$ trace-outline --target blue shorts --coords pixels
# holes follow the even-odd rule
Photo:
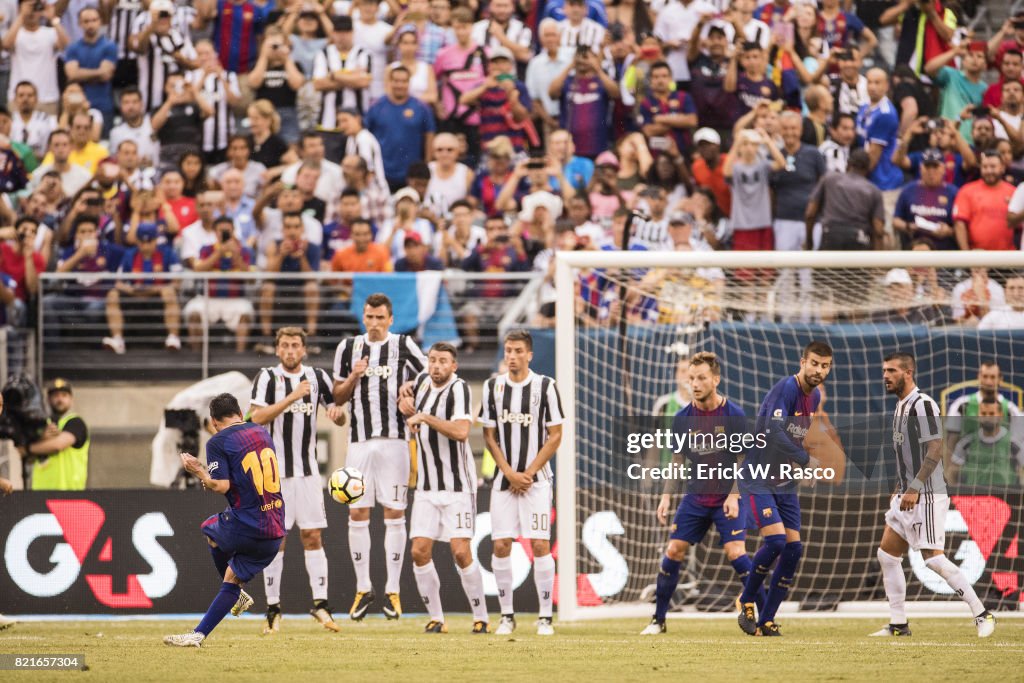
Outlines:
[[[713,522],[720,536],[720,544],[723,545],[727,542],[745,540],[746,516],[741,504],[738,517],[734,519],[727,518],[721,505],[707,506],[693,502],[691,496],[687,495],[682,499],[673,521],[671,539],[681,540],[693,545],[701,542]]]
[[[782,521],[784,528],[799,531],[801,527],[801,513],[798,495],[794,493],[760,493],[746,495],[747,508],[752,521],[759,529]]]
[[[276,556],[284,538],[266,539],[253,538],[237,531],[238,524],[236,520],[225,512],[207,518],[201,525],[203,534],[215,543],[219,549],[231,556],[228,563],[235,575],[243,582],[250,581],[271,563]]]

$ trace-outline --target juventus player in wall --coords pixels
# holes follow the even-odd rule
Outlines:
[[[370,511],[377,502],[383,506],[386,530],[384,542],[387,559],[386,599],[382,611],[388,619],[398,619],[402,613],[399,592],[401,571],[407,537],[405,518],[410,470],[410,457],[405,419],[398,408],[399,387],[420,373],[426,365],[426,358],[411,337],[390,332],[393,322],[392,303],[386,295],[378,293],[367,296],[363,311],[365,334],[342,341],[337,348],[334,361],[334,398],[337,405],[351,404],[350,436],[346,463],[364,474],[365,495],[349,507],[349,542],[357,580],[356,595],[349,613],[353,620],[362,620],[375,600],[370,578],[369,559],[371,544],[369,525]]]
[[[339,631],[328,604],[328,562],[322,545],[321,530],[327,526],[322,482],[316,457],[317,414],[319,405],[324,406],[330,419],[339,426],[345,425],[345,412],[334,402],[331,382],[326,371],[301,364],[306,355],[306,332],[299,327],[283,327],[277,331],[275,347],[280,363],[274,367],[261,369],[253,384],[250,406],[251,421],[268,427],[273,439],[282,480],[282,492],[285,503],[285,533],[298,524],[313,600],[311,615],[328,630]],[[285,543],[284,539],[274,560],[263,572],[267,604],[265,634],[278,633],[281,619],[280,593]]]
[[[552,504],[552,472],[549,462],[560,445],[564,415],[554,379],[531,372],[529,365],[532,359],[532,337],[526,330],[512,330],[504,339],[504,360],[509,371],[488,380],[484,385],[481,419],[486,444],[499,470],[495,477],[490,507],[494,553],[491,566],[498,586],[501,617],[496,635],[512,634],[516,626],[513,607],[513,573],[510,555],[513,541],[520,536],[530,539],[534,558],[534,579],[540,605],[537,635],[553,635],[552,616],[552,597],[555,573],[555,562],[550,553],[550,528]]]
[[[979,638],[993,634],[996,620],[979,599],[971,584],[958,567],[944,555],[945,519],[949,504],[943,473],[942,460],[943,446],[938,406],[932,398],[919,390],[914,380],[915,360],[910,353],[896,352],[887,356],[883,363],[883,378],[886,391],[898,397],[892,425],[893,452],[897,463],[898,485],[885,516],[885,527],[877,554],[891,614],[890,623],[871,636],[911,636],[905,611],[906,579],[901,560],[909,548],[920,550],[927,567],[941,576],[950,587],[971,609]]]
[[[481,571],[472,554],[470,543],[474,534],[476,513],[476,485],[475,466],[468,439],[472,422],[471,392],[467,383],[455,374],[458,367],[456,347],[441,341],[429,349],[427,372],[421,373],[413,382],[412,395],[400,399],[399,406],[411,431],[415,434],[418,454],[417,485],[411,520],[412,552],[416,582],[430,617],[424,631],[428,633],[447,633],[440,597],[440,579],[432,560],[433,541],[448,542],[473,613],[472,634],[488,634],[487,611]]]

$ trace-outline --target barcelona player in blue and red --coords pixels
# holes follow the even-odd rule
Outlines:
[[[258,42],[267,24],[268,15],[275,9],[275,2],[260,4],[246,0],[217,0],[215,5],[207,7],[208,16],[216,20],[212,37],[223,68],[227,71],[239,74],[244,74],[251,70],[259,55]],[[215,13],[210,12],[215,9]]]
[[[776,383],[766,396],[758,412],[756,430],[765,437],[763,447],[756,446],[748,451],[745,475],[751,475],[757,465],[768,466],[766,475],[741,480],[741,489],[751,520],[760,530],[763,544],[754,557],[754,571],[750,573],[739,601],[739,625],[748,635],[779,636],[781,632],[774,620],[776,612],[787,595],[803,552],[800,536],[801,515],[795,479],[779,480],[782,465],[808,466],[812,458],[803,447],[803,440],[821,400],[820,386],[832,368],[833,352],[828,344],[815,340],[805,347],[801,356],[799,372]],[[764,606],[755,617],[755,599],[777,557],[777,563]]]
[[[742,443],[742,435],[747,432],[743,408],[716,392],[721,378],[721,366],[716,354],[701,351],[692,357],[686,373],[693,401],[676,413],[672,428],[674,438],[686,438],[675,454],[688,457],[691,485],[676,511],[671,534],[656,582],[656,610],[650,623],[640,635],[656,635],[666,632],[665,620],[670,601],[678,583],[681,565],[691,545],[701,542],[712,524],[717,528],[725,554],[743,583],[754,564],[745,549],[746,518],[731,477],[723,476],[721,472],[732,472],[742,453],[722,446],[722,441]],[[670,490],[676,482],[666,478],[666,486],[657,510],[659,521],[666,525],[671,502]],[[704,467],[706,471],[697,471],[698,466]]]
[[[275,558],[285,535],[285,512],[272,437],[263,427],[243,420],[241,408],[233,395],[224,393],[210,401],[210,418],[215,434],[207,444],[207,466],[188,453],[181,453],[183,467],[199,479],[205,488],[225,495],[230,505],[226,510],[207,519],[202,525],[217,570],[223,580],[220,590],[194,632],[164,637],[164,644],[182,647],[200,647],[205,639],[230,611],[237,616],[253,604],[253,600],[240,587],[264,570]]]

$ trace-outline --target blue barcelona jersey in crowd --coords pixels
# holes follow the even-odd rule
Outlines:
[[[281,480],[272,438],[263,427],[252,423],[243,423],[229,427],[214,435],[207,443],[207,468],[212,479],[229,481],[231,486],[226,495],[230,507],[225,512],[237,522],[236,531],[257,539],[275,539],[285,536],[285,512],[281,489]]]
[[[740,406],[725,398],[716,408],[705,412],[691,403],[679,411],[674,418],[672,429],[674,435],[686,437],[686,441],[676,453],[686,457],[692,462],[692,476],[689,482],[687,498],[701,506],[716,507],[723,505],[732,488],[732,481],[728,479],[712,478],[697,479],[696,465],[702,464],[711,468],[718,467],[731,472],[739,454],[722,447],[722,442],[732,443],[733,438],[742,439],[742,435],[747,432],[745,412]],[[712,439],[701,439],[702,435]]]
[[[775,384],[766,396],[757,414],[756,431],[765,434],[766,447],[755,446],[748,451],[746,473],[750,472],[750,466],[763,463],[771,465],[771,476],[777,476],[779,464],[794,462],[801,466],[806,466],[810,457],[803,447],[803,440],[810,425],[813,413],[817,410],[820,399],[820,391],[816,388],[808,395],[802,391],[796,376],[790,376]],[[794,489],[798,482],[794,480],[785,482],[774,487],[778,490]]]

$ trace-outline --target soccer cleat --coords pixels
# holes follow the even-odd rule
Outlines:
[[[782,636],[779,625],[772,621],[768,621],[758,627],[756,635],[770,637],[775,637]]]
[[[176,351],[180,351],[182,347],[181,338],[174,334],[169,334],[165,340],[165,348],[169,350]]]
[[[516,630],[516,623],[514,615],[510,614],[507,615],[503,614],[500,618],[499,624],[495,633],[497,635],[510,635]]]
[[[757,624],[755,610],[756,606],[755,603],[741,603],[737,602],[739,608],[738,623],[741,629],[745,633],[752,636],[757,634]]]
[[[386,601],[381,610],[388,620],[396,620],[400,618],[402,611],[399,595],[398,593],[386,593]]]
[[[490,630],[488,622],[482,621],[474,621],[472,628],[472,634],[489,634]]]
[[[238,617],[250,608],[254,603],[253,598],[243,590],[240,590],[239,596],[235,604],[231,610],[231,614],[236,617]]]
[[[542,636],[550,636],[555,634],[551,617],[539,617],[536,623],[537,629],[537,635]]]
[[[996,623],[996,618],[987,610],[973,619],[977,628],[977,633],[979,638],[985,638],[990,636],[994,631]]]
[[[201,647],[205,637],[202,633],[193,631],[188,633],[165,636],[163,640],[164,644],[177,647]]]
[[[126,346],[123,337],[119,336],[115,336],[111,337],[104,337],[102,340],[102,346],[118,355],[124,355],[126,352]]]
[[[449,632],[446,625],[443,621],[431,620],[425,625],[424,633],[445,634]]]
[[[655,618],[652,618],[651,622],[642,630],[640,635],[657,635],[666,633],[666,625],[664,620],[659,621]]]
[[[3,630],[12,626],[18,622],[14,619],[10,618],[0,614],[0,630]]]
[[[335,632],[340,632],[340,628],[333,618],[330,608],[326,600],[314,600],[313,608],[310,611],[311,616],[326,629]]]
[[[267,623],[263,630],[263,635],[272,635],[278,633],[280,629],[281,618],[281,608],[279,603],[277,604],[268,605],[265,617]]]
[[[349,615],[352,620],[357,621],[362,620],[375,600],[375,594],[372,590],[364,592],[357,592],[351,608],[350,607]]]
[[[876,632],[869,634],[869,637],[911,636],[912,634],[907,623],[901,624],[889,624]]]

